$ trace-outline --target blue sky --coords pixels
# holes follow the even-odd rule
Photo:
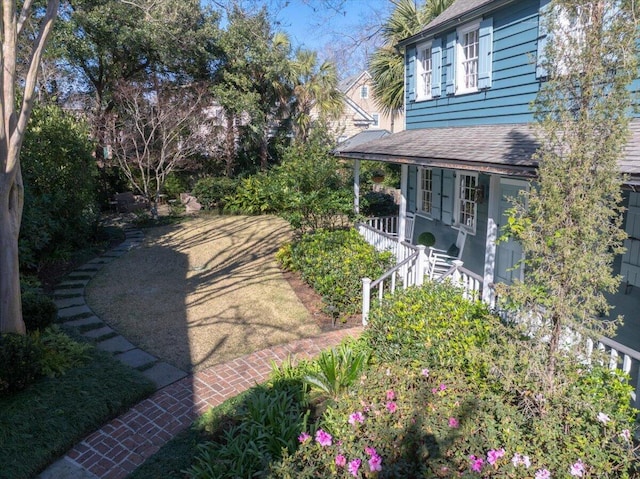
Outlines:
[[[379,25],[383,19],[380,15],[389,10],[390,0],[331,0],[323,2],[319,0],[303,1],[305,0],[290,0],[287,6],[280,10],[276,18],[281,21],[281,27],[289,33],[294,44],[312,49],[321,49],[338,37],[352,38],[361,30],[364,24]],[[330,3],[336,7],[331,9]]]

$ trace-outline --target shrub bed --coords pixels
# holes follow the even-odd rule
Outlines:
[[[636,413],[630,406],[630,389],[623,375],[598,364],[586,367],[568,354],[556,369],[555,390],[545,388],[544,372],[538,359],[542,347],[483,312],[479,317],[475,305],[466,306],[438,286],[400,292],[380,308],[378,320],[383,317],[395,327],[366,330],[364,339],[377,362],[362,376],[358,386],[331,403],[317,421],[301,432],[299,449],[271,466],[271,478],[346,477],[427,477],[532,478],[539,479],[576,477],[607,478],[637,477],[633,439]],[[417,324],[412,327],[410,316],[415,318]]]
[[[370,245],[353,229],[332,231],[324,230],[303,236],[300,240],[284,247],[277,253],[277,258],[284,268],[300,272],[303,280],[322,296],[328,311],[339,316],[346,316],[360,312],[362,297],[362,278],[367,277],[374,279],[382,275],[393,263],[392,253],[379,253]]]

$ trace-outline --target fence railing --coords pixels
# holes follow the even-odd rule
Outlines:
[[[396,237],[398,232],[399,216],[387,216],[385,217],[374,217],[368,218],[364,220],[364,224],[380,232],[383,232]]]
[[[482,297],[483,278],[475,273],[462,267],[463,263],[461,260],[454,260],[450,269],[434,281],[437,283],[441,283],[449,280],[453,285],[462,289],[462,294],[465,299],[472,301],[479,301]]]
[[[419,286],[423,284],[425,275],[424,272],[426,259],[426,255],[424,251],[424,246],[418,246],[416,252],[397,264],[373,282],[370,278],[362,278],[362,323],[366,326],[368,320],[372,299],[377,299],[378,303],[382,301],[385,294],[394,294],[398,287],[405,289],[412,286]]]
[[[368,224],[364,223],[357,223],[356,227],[361,236],[378,251],[389,251],[393,253],[398,263],[403,261],[418,251],[418,247],[404,241],[400,242],[396,236],[376,229]]]

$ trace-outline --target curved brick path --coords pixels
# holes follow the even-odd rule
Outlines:
[[[128,411],[85,438],[70,450],[59,460],[39,475],[38,479],[91,479],[102,478],[115,479],[124,478],[177,434],[188,427],[200,414],[268,378],[273,362],[279,364],[290,356],[295,360],[312,358],[328,347],[336,345],[347,336],[357,337],[363,328],[353,328],[332,331],[316,337],[302,339],[249,354],[233,360],[184,377],[160,389],[150,397],[135,405]],[[77,308],[88,308],[84,302],[84,288],[89,279],[82,277],[82,304],[67,299],[59,314],[64,321],[64,311],[75,312]],[[130,230],[127,235],[128,240],[140,241],[139,233]],[[112,343],[116,338],[106,336],[103,344]],[[124,254],[131,245],[115,248]],[[117,357],[126,355],[138,349],[123,353],[115,351]],[[86,266],[80,271],[87,272]],[[73,322],[71,313],[68,318]]]

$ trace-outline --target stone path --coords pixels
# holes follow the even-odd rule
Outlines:
[[[102,256],[91,261],[69,275],[67,280],[60,284],[53,294],[59,309],[58,316],[63,325],[77,328],[80,333],[95,342],[98,348],[113,353],[118,360],[140,371],[157,385],[157,392],[82,440],[63,457],[38,476],[39,479],[123,479],[177,434],[188,427],[200,414],[268,378],[273,362],[278,364],[290,357],[297,359],[314,357],[324,349],[338,344],[344,337],[360,335],[361,328],[335,330],[317,337],[302,339],[253,353],[190,375],[137,348],[98,318],[85,303],[84,288],[102,267],[133,248],[139,247],[144,236],[139,230],[127,229],[125,242]]]

